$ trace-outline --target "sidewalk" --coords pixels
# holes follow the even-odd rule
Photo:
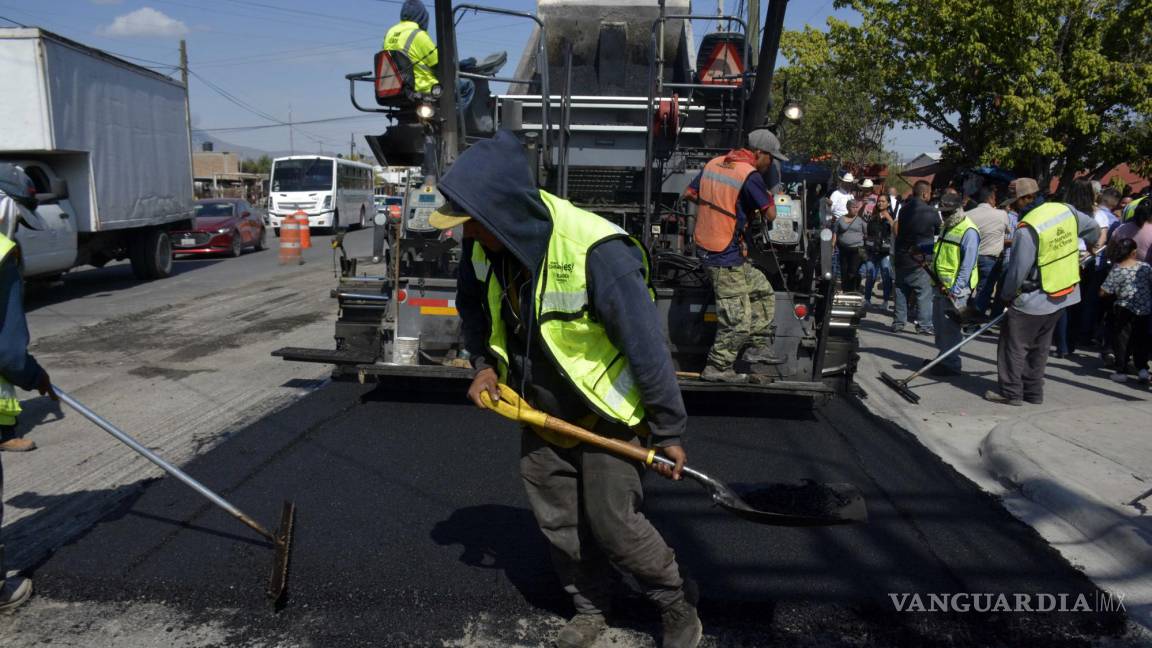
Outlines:
[[[891,314],[873,307],[861,326],[861,359],[855,381],[867,392],[863,402],[870,411],[903,427],[954,468],[987,491],[1001,497],[1008,511],[1035,529],[1067,558],[1106,590],[1122,595],[1131,619],[1152,630],[1152,495],[1133,506],[1127,504],[1152,488],[1152,393],[1146,384],[1112,382],[1096,351],[1081,351],[1070,359],[1049,358],[1043,405],[1005,406],[983,401],[982,394],[997,385],[995,336],[982,336],[960,350],[965,375],[953,378],[919,377],[909,385],[922,400],[913,406],[878,379],[882,370],[901,380],[936,354],[932,336],[890,332]]]

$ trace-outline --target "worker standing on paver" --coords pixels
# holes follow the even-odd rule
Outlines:
[[[513,385],[531,406],[607,436],[635,444],[651,444],[677,463],[674,469],[659,469],[665,476],[678,479],[687,457],[681,445],[687,416],[650,289],[648,258],[642,246],[614,224],[535,187],[523,147],[511,132],[500,131],[494,138],[477,143],[463,153],[438,185],[448,202],[429,219],[441,230],[463,226],[464,240],[456,303],[475,374],[467,396],[481,408],[483,391],[499,401],[498,383]],[[703,631],[694,606],[686,598],[675,554],[640,511],[643,498],[640,465],[542,429],[524,429],[519,469],[537,522],[550,544],[557,572],[578,613],[560,631],[556,643],[565,648],[591,646],[606,625],[616,567],[632,574],[662,613],[664,647],[695,647]]]
[[[420,0],[405,0],[400,12],[400,21],[387,31],[382,46],[382,50],[399,51],[405,54],[411,63],[415,89],[419,93],[430,93],[439,82],[436,76],[436,68],[438,64],[438,52],[434,42],[427,32],[429,21],[428,11]],[[471,79],[460,79],[457,84],[458,111],[462,111],[469,106],[475,93],[475,85]]]
[[[35,208],[35,191],[30,179],[15,165],[0,165],[0,428],[7,450],[25,450],[34,448],[33,442],[13,436],[20,409],[14,386],[56,398],[47,373],[27,351],[30,340],[24,309],[19,249],[15,241],[15,232],[21,221],[28,223],[38,221],[29,207]],[[0,543],[0,612],[11,610],[24,603],[32,593],[32,580],[21,577],[4,578],[7,574],[3,548]],[[0,467],[0,519],[2,515],[2,467]]]
[[[685,190],[684,198],[698,204],[694,239],[714,289],[718,323],[716,335],[700,379],[708,381],[735,383],[747,382],[748,376],[734,371],[734,364],[743,348],[751,344],[743,359],[752,364],[778,364],[780,360],[773,351],[775,302],[774,289],[762,271],[747,261],[747,250],[744,238],[750,214],[756,214],[769,223],[775,219],[775,203],[762,175],[777,160],[788,161],[781,152],[779,139],[768,129],[757,129],[748,134],[748,147],[734,150],[711,160]]]
[[[1022,217],[1013,237],[1011,257],[1004,271],[999,297],[1008,304],[1006,316],[1001,326],[998,348],[998,389],[988,390],[983,397],[990,402],[1018,406],[1025,401],[1035,404],[1043,403],[1044,373],[1053,335],[1062,310],[1080,302],[1079,238],[1093,251],[1099,239],[1100,230],[1093,217],[1091,199],[1080,205],[1051,202],[1040,204],[1038,183],[1032,178],[1019,178],[1010,185],[1010,194],[1007,200]],[[1090,189],[1079,192],[1073,188],[1072,195],[1093,195]]]
[[[932,312],[934,321],[935,345],[941,354],[961,342],[961,323],[947,316],[949,310],[958,314],[964,310],[978,282],[977,260],[980,243],[980,233],[977,227],[961,208],[963,200],[958,193],[946,193],[941,198],[939,206],[944,219],[941,234],[933,249],[933,270],[941,284],[941,292],[937,292]],[[955,376],[961,373],[961,360],[958,353],[953,353],[932,368],[929,373],[938,376]]]

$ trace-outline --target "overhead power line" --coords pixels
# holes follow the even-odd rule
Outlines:
[[[357,115],[323,118],[290,122],[291,126],[330,123],[362,119],[379,119],[378,115]],[[196,130],[206,132],[224,132],[241,131],[258,130],[288,126],[290,123],[279,123],[277,124],[268,124],[244,126],[223,127],[211,128],[201,128]]]

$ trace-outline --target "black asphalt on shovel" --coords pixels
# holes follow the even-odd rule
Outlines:
[[[830,484],[807,481],[800,484],[775,483],[757,485],[740,494],[722,482],[685,465],[681,473],[694,479],[708,492],[714,503],[727,511],[747,520],[766,525],[798,527],[828,526],[867,522],[866,501],[852,484]],[[517,393],[508,386],[499,384],[500,402],[493,403],[487,391],[483,391],[480,397],[485,406],[512,420],[550,430],[640,462],[647,466],[657,463],[674,466],[675,462],[659,454],[657,448],[650,449],[602,436],[539,411],[522,401]]]
[[[295,504],[285,500],[282,507],[280,526],[275,534],[271,532],[233,505],[179,469],[158,456],[143,446],[133,438],[58,388],[52,388],[61,401],[169,474],[178,479],[273,543],[275,551],[273,567],[266,593],[275,609],[282,607],[287,591],[287,582],[294,532]]]
[[[885,372],[881,372],[880,377],[881,381],[901,395],[904,399],[913,404],[919,404],[920,397],[907,386],[912,380],[926,372],[945,358],[957,352],[964,346],[982,334],[1005,317],[1007,310],[1005,310],[989,321],[981,325],[979,329],[949,349],[941,353],[934,359],[904,379],[898,380]]]

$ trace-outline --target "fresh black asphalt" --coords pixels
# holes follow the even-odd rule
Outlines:
[[[271,614],[262,593],[273,559],[267,543],[171,477],[152,482],[99,525],[40,565],[34,573],[40,595],[63,600],[156,600],[229,625],[237,645],[268,637],[292,638],[318,646],[424,646],[460,638],[470,623],[482,618],[492,634],[518,638],[515,645],[550,645],[548,624],[537,625],[538,641],[524,639],[525,621],[570,614],[570,608],[551,571],[546,544],[534,524],[516,474],[519,442],[516,425],[465,404],[458,384],[450,391],[429,392],[416,383],[389,381],[376,388],[335,382],[247,428],[187,466],[190,473],[272,527],[276,524],[282,498],[296,501],[298,513],[288,606]],[[750,397],[691,397],[688,455],[692,465],[732,484],[811,479],[855,482],[867,499],[871,516],[867,526],[794,529],[753,525],[713,508],[697,485],[647,477],[646,512],[673,546],[686,573],[699,584],[705,632],[719,645],[936,645],[1084,645],[1095,637],[1123,632],[1125,619],[1116,613],[896,613],[888,593],[1042,593],[1095,596],[1096,588],[1034,533],[900,429],[866,415],[857,404],[837,398],[817,413],[749,405]],[[613,623],[655,633],[658,616],[624,585]]]

